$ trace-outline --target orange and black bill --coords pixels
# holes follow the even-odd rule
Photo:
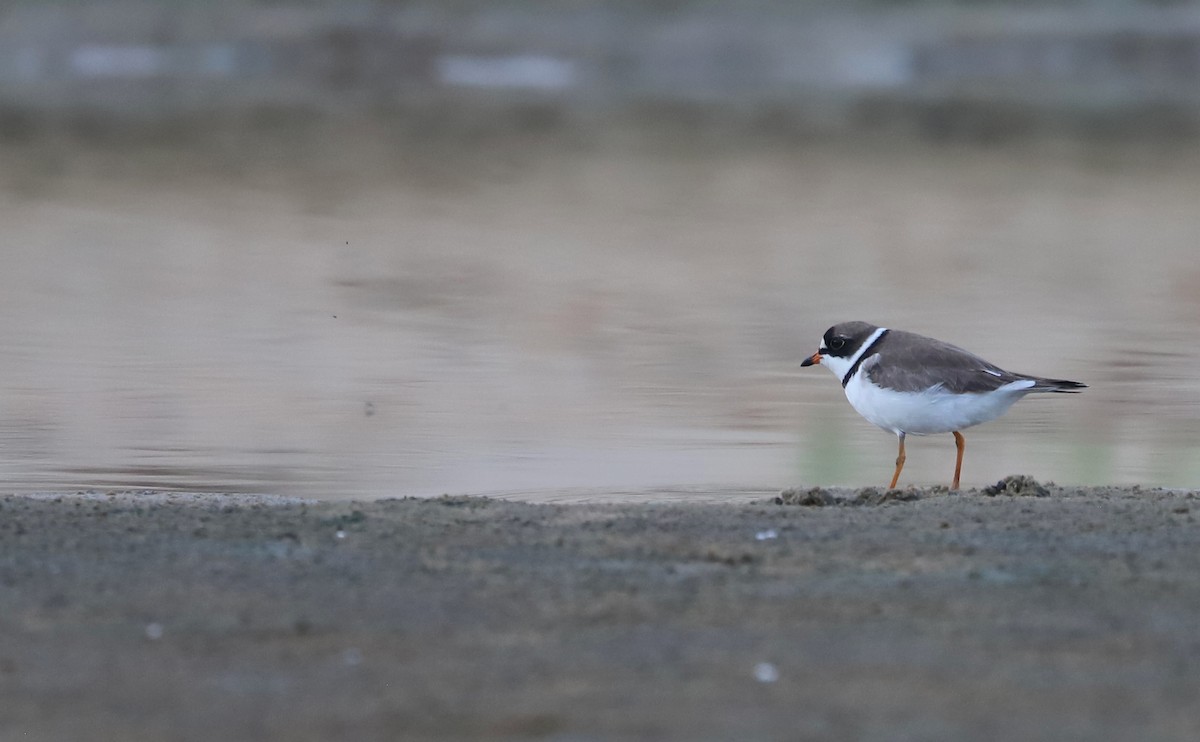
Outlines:
[[[802,367],[806,367],[819,364],[821,363],[822,357],[821,353],[819,351],[815,353],[810,357],[805,359],[801,364]]]

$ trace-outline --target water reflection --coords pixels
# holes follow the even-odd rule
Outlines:
[[[857,142],[718,147],[622,141],[581,148],[518,140],[464,152],[428,151],[396,141],[280,145],[170,154],[171,166],[158,168],[155,152],[84,151],[48,170],[30,148],[4,151],[0,210],[5,226],[5,269],[0,275],[0,464],[6,489],[142,487],[270,492],[333,498],[537,490],[545,498],[751,492],[802,484],[883,484],[891,473],[894,440],[857,418],[828,373],[797,368],[828,324],[856,317],[943,337],[1018,371],[1078,379],[1093,387],[1075,398],[1025,400],[1002,420],[969,431],[964,484],[981,484],[1018,471],[1062,482],[1200,486],[1200,388],[1195,371],[1200,337],[1200,273],[1194,247],[1200,228],[1200,158],[1133,145],[1024,144],[989,150]],[[953,467],[952,438],[911,439],[904,481],[945,483]]]

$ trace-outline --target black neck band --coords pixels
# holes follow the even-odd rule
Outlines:
[[[842,379],[842,386],[845,388],[864,360],[870,356],[873,349],[876,346],[886,337],[890,330],[884,329],[866,349],[860,354],[858,358]]]

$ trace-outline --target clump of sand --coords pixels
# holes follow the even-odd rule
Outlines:
[[[999,481],[994,485],[983,488],[982,493],[989,496],[1003,495],[1018,496],[1045,497],[1050,496],[1050,490],[1031,476],[1025,475],[1010,475]]]
[[[881,488],[869,487],[856,490],[841,490],[814,487],[807,489],[785,489],[774,500],[774,504],[813,507],[836,506],[876,506],[895,501],[912,501],[920,499],[924,496],[923,491],[912,487],[902,490],[889,490]]]

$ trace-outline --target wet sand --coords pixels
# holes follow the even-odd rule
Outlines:
[[[1197,493],[1131,488],[1035,488],[1026,483],[991,496],[980,490],[795,490],[778,499],[750,496],[693,504],[645,492],[644,502],[553,504],[467,497],[318,503],[278,498],[122,493],[0,498],[0,738],[7,740],[472,739],[884,739],[1196,739],[1200,732],[1200,638],[1200,535]]]

